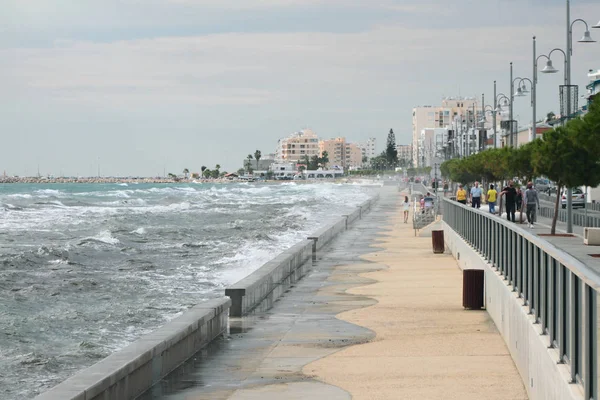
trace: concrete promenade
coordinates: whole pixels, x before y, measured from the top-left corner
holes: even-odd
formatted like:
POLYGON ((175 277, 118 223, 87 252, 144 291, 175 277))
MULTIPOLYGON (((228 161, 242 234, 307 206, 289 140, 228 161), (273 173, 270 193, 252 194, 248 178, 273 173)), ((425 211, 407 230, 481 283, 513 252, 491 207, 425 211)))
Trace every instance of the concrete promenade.
POLYGON ((431 237, 415 237, 411 224, 404 224, 399 206, 400 197, 395 187, 383 187, 379 204, 352 229, 343 234, 320 254, 310 273, 277 302, 271 310, 232 320, 230 335, 214 344, 169 376, 141 399, 197 400, 202 399, 405 399, 527 399, 526 393, 519 375, 504 343, 486 311, 464 311, 461 304, 462 275, 451 255, 432 255, 431 237))

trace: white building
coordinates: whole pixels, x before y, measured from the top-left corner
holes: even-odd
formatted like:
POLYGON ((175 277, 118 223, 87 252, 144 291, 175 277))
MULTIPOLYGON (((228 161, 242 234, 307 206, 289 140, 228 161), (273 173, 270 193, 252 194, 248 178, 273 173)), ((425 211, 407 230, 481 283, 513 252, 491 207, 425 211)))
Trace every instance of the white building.
POLYGON ((376 147, 376 138, 369 138, 366 142, 362 143, 359 143, 358 146, 361 150, 362 154, 363 157, 367 157, 368 161, 369 160, 377 156, 376 147))
POLYGON ((412 143, 413 161, 416 166, 422 166, 421 164, 425 158, 423 152, 427 150, 419 144, 426 144, 421 139, 422 133, 424 129, 437 129, 441 128, 458 132, 466 132, 468 124, 473 126, 474 121, 478 121, 482 116, 477 100, 473 98, 453 97, 442 98, 442 106, 430 106, 416 107, 413 109, 412 122, 413 129, 412 136, 412 143))
POLYGON ((412 160, 413 155, 412 152, 412 146, 413 145, 410 144, 406 145, 396 145, 398 161, 399 160, 406 160, 409 164, 412 160))

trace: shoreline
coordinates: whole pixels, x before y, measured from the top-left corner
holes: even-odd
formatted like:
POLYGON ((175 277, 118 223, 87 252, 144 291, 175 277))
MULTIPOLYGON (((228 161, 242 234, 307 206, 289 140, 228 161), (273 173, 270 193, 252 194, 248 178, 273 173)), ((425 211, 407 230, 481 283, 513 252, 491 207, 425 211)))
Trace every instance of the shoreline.
MULTIPOLYGON (((246 181, 226 178, 192 179, 153 178, 149 177, 133 178, 97 177, 83 177, 75 178, 73 177, 65 178, 11 177, 4 177, 0 176, 0 184, 97 184, 198 184, 209 183, 213 184, 224 183, 246 183, 246 181)), ((349 182, 369 180, 375 182, 382 182, 383 179, 378 180, 361 177, 345 177, 343 178, 328 178, 304 180, 260 180, 251 183, 288 183, 292 182, 297 183, 334 182, 349 183, 349 182)))

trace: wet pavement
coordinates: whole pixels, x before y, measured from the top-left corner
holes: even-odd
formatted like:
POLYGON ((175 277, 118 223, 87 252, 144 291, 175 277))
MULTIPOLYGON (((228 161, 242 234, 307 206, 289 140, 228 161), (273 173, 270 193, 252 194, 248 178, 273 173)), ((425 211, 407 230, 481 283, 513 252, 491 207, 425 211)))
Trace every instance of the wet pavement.
POLYGON ((350 345, 367 342, 374 338, 374 331, 339 320, 335 316, 341 312, 373 305, 377 302, 370 297, 346 294, 346 290, 374 282, 357 274, 381 269, 382 265, 360 259, 363 254, 377 252, 373 247, 395 211, 399 194, 396 185, 382 186, 379 200, 370 212, 321 251, 306 277, 287 289, 287 293, 268 310, 257 310, 250 316, 230 319, 230 332, 197 354, 138 399, 145 400, 166 399, 170 400, 231 399, 321 399, 334 400, 351 398, 350 394, 339 388, 318 381, 301 373, 304 366, 350 345))

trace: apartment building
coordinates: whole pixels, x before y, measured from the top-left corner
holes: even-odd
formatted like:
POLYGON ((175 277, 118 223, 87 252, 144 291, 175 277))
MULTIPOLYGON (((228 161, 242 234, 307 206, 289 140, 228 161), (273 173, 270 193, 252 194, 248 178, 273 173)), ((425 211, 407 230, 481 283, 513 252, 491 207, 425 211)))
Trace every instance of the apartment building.
POLYGON ((376 138, 369 138, 366 142, 362 143, 359 143, 358 146, 361 150, 362 154, 363 157, 367 157, 368 161, 369 160, 377 156, 376 147, 376 142, 377 144, 376 138))
POLYGON ((275 156, 275 162, 280 163, 297 163, 303 161, 306 155, 310 158, 314 156, 320 156, 321 153, 319 149, 319 139, 315 132, 309 129, 304 129, 280 140, 279 139, 275 156))
POLYGON ((327 152, 329 160, 328 165, 331 168, 337 166, 344 169, 353 169, 362 166, 362 150, 358 145, 347 142, 344 137, 339 137, 331 139, 320 141, 319 144, 320 153, 327 152))
POLYGON ((397 145, 396 147, 398 154, 397 153, 398 160, 406 160, 407 162, 411 162, 413 156, 412 151, 412 147, 414 147, 410 144, 406 145, 397 145))
POLYGON ((460 125, 461 131, 466 131, 466 126, 469 122, 472 123, 482 116, 476 98, 452 97, 443 98, 440 106, 422 106, 413 108, 412 123, 412 156, 415 166, 420 166, 424 158, 422 153, 426 150, 418 145, 422 143, 421 138, 424 129, 440 129, 438 128, 452 129, 452 126, 460 125), (475 108, 475 114, 472 113, 475 108))

